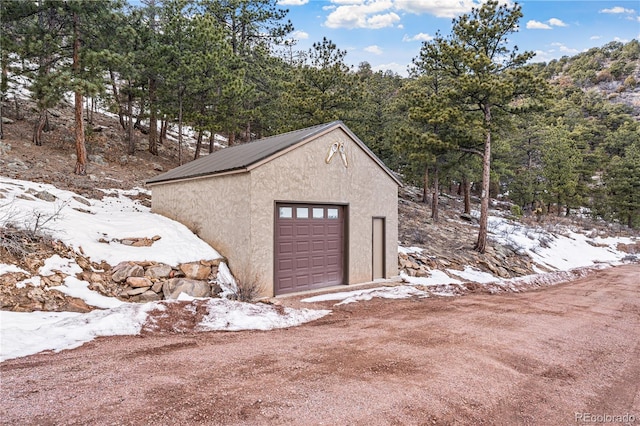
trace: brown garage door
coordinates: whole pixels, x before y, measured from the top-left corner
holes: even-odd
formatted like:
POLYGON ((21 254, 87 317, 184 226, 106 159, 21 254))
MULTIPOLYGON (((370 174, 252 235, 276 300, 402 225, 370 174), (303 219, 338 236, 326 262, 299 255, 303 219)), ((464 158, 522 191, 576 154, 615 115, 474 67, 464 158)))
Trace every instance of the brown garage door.
POLYGON ((275 251, 275 294, 281 294, 320 288, 335 285, 343 284, 344 247, 344 206, 284 203, 278 203, 276 207, 275 251))

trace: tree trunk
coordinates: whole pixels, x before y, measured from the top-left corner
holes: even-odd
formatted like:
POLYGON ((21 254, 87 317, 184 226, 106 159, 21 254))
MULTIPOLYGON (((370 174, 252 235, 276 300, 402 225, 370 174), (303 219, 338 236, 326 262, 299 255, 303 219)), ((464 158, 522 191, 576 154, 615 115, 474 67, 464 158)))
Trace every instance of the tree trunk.
POLYGON ((464 214, 470 214, 471 212, 470 192, 471 188, 471 181, 465 176, 464 176, 462 181, 462 185, 464 202, 464 214))
POLYGON ((428 166, 425 166, 423 178, 423 195, 422 202, 426 204, 429 203, 430 199, 429 182, 429 177, 428 166))
MULTIPOLYGON (((87 154, 86 150, 84 134, 83 109, 83 93, 76 89, 75 94, 75 134, 76 156, 77 158, 74 173, 78 175, 86 175, 87 154)), ((72 66, 75 76, 79 77, 80 66, 79 57, 80 45, 79 22, 79 18, 77 14, 74 14, 73 19, 74 29, 73 52, 73 61, 72 66)))
POLYGON ((161 120, 161 125, 160 142, 161 144, 165 142, 166 142, 167 135, 168 121, 166 117, 161 120))
POLYGON ((110 75, 110 79, 112 87, 114 98, 118 106, 118 112, 119 122, 123 130, 126 130, 127 128, 124 118, 124 113, 121 102, 119 94, 117 85, 115 79, 115 75, 113 71, 109 70, 110 75))
POLYGON ((209 143, 209 152, 210 154, 214 152, 215 148, 215 132, 212 130, 210 134, 209 143))
POLYGON ((228 131, 228 147, 235 145, 235 133, 234 131, 230 131, 229 133, 228 131))
POLYGON ((182 112, 183 102, 182 95, 180 92, 179 97, 179 103, 178 126, 178 155, 179 165, 182 165, 182 118, 183 110, 182 112))
POLYGON ((22 118, 20 114, 20 108, 19 103, 17 97, 18 96, 14 94, 14 98, 15 114, 15 119, 17 120, 21 120, 22 118))
POLYGON ((153 155, 158 155, 158 145, 157 122, 156 99, 156 95, 157 83, 155 78, 149 78, 149 106, 150 110, 149 125, 149 131, 148 140, 149 152, 153 155))
POLYGON ((437 164, 434 171, 433 186, 433 192, 431 208, 431 216, 434 222, 437 223, 439 219, 438 205, 439 197, 439 182, 438 167, 437 164))
POLYGON ((488 222, 489 199, 490 187, 490 169, 491 147, 491 131, 490 127, 491 123, 491 114, 490 109, 487 105, 484 110, 484 121, 486 128, 486 137, 483 158, 483 174, 481 198, 480 219, 480 227, 477 241, 475 246, 475 250, 481 253, 485 253, 487 244, 488 222))
POLYGON ((133 130, 134 126, 133 121, 133 101, 132 84, 130 80, 128 86, 129 90, 127 95, 128 115, 128 127, 127 131, 128 135, 128 146, 127 155, 135 155, 135 143, 133 135, 133 130))
POLYGON ((48 117, 48 112, 46 108, 43 108, 40 112, 38 119, 34 128, 33 139, 33 143, 37 146, 42 146, 42 133, 47 125, 48 117))
POLYGON ((560 195, 558 195, 557 202, 557 216, 560 217, 561 215, 562 206, 561 203, 561 199, 560 195))
POLYGON ((84 136, 83 109, 83 96, 81 92, 77 91, 75 93, 75 134, 76 156, 77 158, 74 173, 78 175, 86 175, 86 171, 87 155, 84 136))
POLYGON ((195 151, 194 160, 199 158, 202 142, 203 136, 203 132, 201 129, 198 133, 197 141, 195 151))

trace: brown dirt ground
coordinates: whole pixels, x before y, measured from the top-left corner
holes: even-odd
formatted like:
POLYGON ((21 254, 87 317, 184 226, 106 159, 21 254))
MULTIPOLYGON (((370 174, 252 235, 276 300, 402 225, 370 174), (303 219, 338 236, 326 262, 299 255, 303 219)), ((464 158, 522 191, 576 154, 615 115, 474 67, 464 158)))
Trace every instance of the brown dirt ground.
MULTIPOLYGON (((616 416, 630 415, 640 424, 640 264, 605 269, 586 278, 534 291, 498 295, 472 294, 461 297, 400 300, 375 300, 340 306, 325 302, 308 306, 334 309, 331 315, 299 327, 263 332, 252 331, 192 333, 146 332, 139 336, 101 338, 79 348, 58 353, 45 353, 0 363, 2 385, 0 395, 0 424, 13 425, 143 425, 226 424, 249 425, 422 425, 427 424, 576 425, 576 413, 616 416)), ((298 298, 284 298, 284 305, 300 306, 298 298)))

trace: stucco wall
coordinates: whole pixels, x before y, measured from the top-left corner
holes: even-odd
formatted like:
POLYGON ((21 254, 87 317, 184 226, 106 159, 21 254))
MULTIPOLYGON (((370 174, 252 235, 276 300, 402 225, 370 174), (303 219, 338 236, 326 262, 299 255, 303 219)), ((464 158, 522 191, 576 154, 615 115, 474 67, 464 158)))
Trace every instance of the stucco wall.
POLYGON ((251 215, 252 261, 254 265, 265 272, 264 278, 273 290, 273 276, 274 254, 273 246, 274 224, 274 201, 322 202, 348 205, 348 268, 346 272, 349 284, 371 281, 372 277, 372 217, 386 217, 386 276, 391 277, 397 275, 397 248, 398 234, 397 199, 398 187, 394 180, 385 173, 374 160, 359 147, 348 135, 338 128, 279 157, 251 171, 252 196, 251 201, 251 215), (349 167, 345 167, 339 155, 335 154, 329 165, 325 161, 329 149, 334 142, 344 142, 349 167))
POLYGON ((152 211, 161 214, 185 224, 227 258, 234 274, 257 276, 266 284, 266 296, 273 296, 275 201, 341 204, 346 205, 348 214, 347 223, 348 259, 344 274, 349 285, 372 280, 372 232, 373 217, 384 217, 386 233, 385 252, 385 271, 388 278, 397 276, 398 206, 396 182, 339 127, 328 133, 293 149, 287 153, 260 165, 249 172, 152 185, 152 211), (335 154, 329 165, 324 161, 333 142, 344 143, 348 164, 345 168, 339 154, 335 154))
POLYGON ((152 211, 183 223, 229 260, 229 265, 232 270, 239 268, 251 262, 250 251, 250 240, 251 218, 249 213, 250 203, 250 179, 248 173, 196 179, 152 185, 152 211))

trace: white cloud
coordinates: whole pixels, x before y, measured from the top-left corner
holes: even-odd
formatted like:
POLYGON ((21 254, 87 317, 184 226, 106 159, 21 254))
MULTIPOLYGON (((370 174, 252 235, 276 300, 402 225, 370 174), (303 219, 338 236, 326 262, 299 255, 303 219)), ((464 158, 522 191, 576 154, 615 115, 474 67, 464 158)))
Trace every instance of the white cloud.
POLYGON ((304 40, 309 39, 309 35, 307 32, 300 30, 295 30, 291 35, 293 39, 300 40, 304 40))
POLYGON ((407 65, 402 65, 394 62, 387 64, 383 64, 372 66, 372 70, 375 72, 381 71, 383 72, 387 71, 391 71, 399 75, 406 77, 408 76, 407 69, 407 65))
POLYGON ((470 12, 472 8, 480 5, 480 3, 474 0, 396 0, 395 7, 399 10, 419 15, 424 13, 433 15, 437 17, 446 18, 454 18, 463 14, 470 12))
POLYGON ((566 27, 569 26, 562 21, 562 20, 556 18, 552 18, 547 21, 549 25, 553 26, 562 27, 566 27))
POLYGON ((603 9, 599 12, 601 13, 612 14, 634 14, 636 10, 630 9, 626 9, 620 6, 618 6, 608 9, 603 9))
POLYGON ((280 0, 277 2, 279 6, 301 6, 306 4, 310 1, 308 0, 280 0))
POLYGON ((377 55, 381 55, 383 52, 381 48, 379 46, 375 45, 371 45, 364 48, 364 51, 377 55))
POLYGON ((404 35, 402 40, 403 42, 422 41, 429 41, 433 40, 434 37, 426 33, 419 33, 413 36, 404 35))
POLYGON ((570 48, 563 44, 558 42, 554 43, 552 43, 552 46, 557 47, 559 51, 564 53, 571 54, 576 54, 580 52, 580 51, 576 49, 570 48))
POLYGON ((366 19, 366 28, 377 29, 389 27, 393 27, 396 22, 400 21, 400 17, 395 13, 391 12, 383 15, 375 15, 370 18, 366 19))
POLYGON ((526 28, 529 29, 536 29, 549 30, 553 28, 549 25, 542 22, 537 21, 533 20, 531 20, 526 23, 526 28))
POLYGON ((591 35, 590 40, 597 40, 601 39, 601 36, 595 35, 593 36, 592 37, 591 35))
POLYGON ((393 6, 392 0, 374 0, 356 4, 352 1, 348 4, 339 6, 332 12, 328 15, 324 25, 330 28, 361 28, 378 29, 394 26, 401 18, 395 13, 389 11, 393 6))

